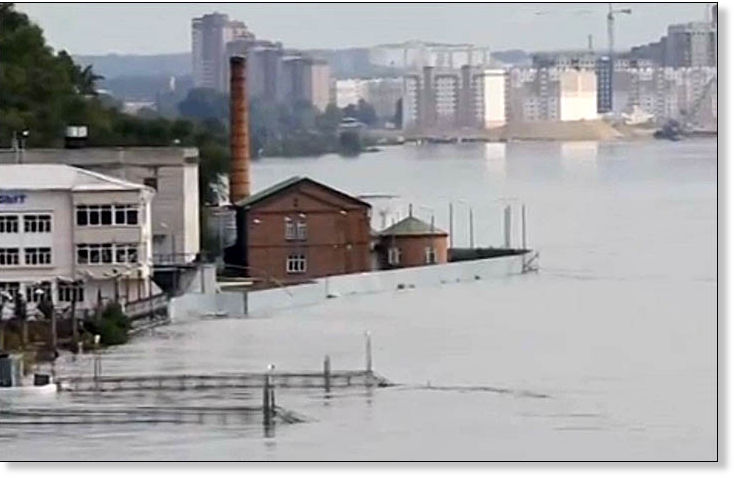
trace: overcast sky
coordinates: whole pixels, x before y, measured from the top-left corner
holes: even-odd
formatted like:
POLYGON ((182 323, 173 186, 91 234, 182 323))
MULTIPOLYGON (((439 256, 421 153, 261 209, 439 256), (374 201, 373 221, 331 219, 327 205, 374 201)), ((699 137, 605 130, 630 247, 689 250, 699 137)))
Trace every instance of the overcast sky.
MULTIPOLYGON (((286 46, 298 48, 339 48, 397 42, 416 39, 446 42, 468 42, 498 50, 514 48, 529 50, 543 50, 587 47, 587 35, 593 34, 595 48, 606 48, 606 4, 354 4, 231 4, 211 3, 189 4, 94 4, 18 4, 18 9, 25 12, 44 29, 48 41, 56 49, 66 49, 74 54, 94 54, 117 53, 150 54, 190 51, 190 21, 192 17, 215 11, 229 14, 230 18, 243 20, 258 38, 283 41, 286 46)), ((618 4, 614 8, 632 8, 633 14, 618 18, 616 45, 621 48, 656 40, 664 34, 668 24, 704 19, 705 4, 680 3, 676 4, 618 4)))

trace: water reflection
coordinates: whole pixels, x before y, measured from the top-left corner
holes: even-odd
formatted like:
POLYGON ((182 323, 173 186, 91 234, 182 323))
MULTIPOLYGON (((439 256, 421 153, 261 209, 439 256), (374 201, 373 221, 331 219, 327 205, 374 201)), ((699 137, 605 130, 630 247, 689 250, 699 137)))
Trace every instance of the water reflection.
POLYGON ((485 161, 485 166, 488 172, 504 177, 506 174, 506 163, 507 145, 503 142, 498 142, 496 143, 484 143, 483 154, 485 161))
POLYGON ((563 168, 566 173, 572 176, 593 177, 597 176, 598 163, 599 143, 595 141, 576 141, 561 143, 561 163, 563 168))

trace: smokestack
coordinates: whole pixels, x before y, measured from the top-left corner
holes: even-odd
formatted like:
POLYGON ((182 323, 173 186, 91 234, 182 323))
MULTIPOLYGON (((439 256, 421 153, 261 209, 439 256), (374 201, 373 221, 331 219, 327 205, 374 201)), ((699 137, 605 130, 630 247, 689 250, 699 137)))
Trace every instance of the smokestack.
POLYGON ((242 56, 231 56, 230 61, 230 139, 231 161, 230 184, 230 200, 233 204, 246 198, 250 195, 250 149, 249 126, 249 109, 246 84, 246 59, 242 56))

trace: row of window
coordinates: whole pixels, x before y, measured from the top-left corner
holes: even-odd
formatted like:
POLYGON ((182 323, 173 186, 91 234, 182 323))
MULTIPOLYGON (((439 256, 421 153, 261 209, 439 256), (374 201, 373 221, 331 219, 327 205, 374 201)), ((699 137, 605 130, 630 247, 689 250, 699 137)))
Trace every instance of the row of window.
MULTIPOLYGON (((23 229, 25 233, 50 233, 52 229, 52 222, 51 215, 47 214, 25 214, 22 216, 23 222, 23 229)), ((0 216, 0 233, 13 234, 19 232, 20 215, 16 215, 4 214, 0 216)))
MULTIPOLYGON (((388 264, 396 266, 401 264, 401 252, 400 248, 396 247, 392 247, 388 249, 388 264)), ((436 264, 438 261, 438 257, 436 249, 432 247, 426 247, 424 251, 425 255, 425 264, 436 264)))
POLYGON ((51 248, 47 247, 30 247, 23 249, 23 254, 24 262, 21 264, 20 260, 21 256, 21 248, 0 248, 0 266, 31 265, 49 265, 52 263, 51 248))
POLYGON ((107 243, 105 244, 78 244, 76 247, 76 263, 81 265, 88 264, 129 264, 138 262, 138 244, 119 244, 107 243))
MULTIPOLYGON (((84 302, 84 286, 67 283, 59 283, 57 289, 57 302, 70 302, 74 301, 79 302, 84 302)), ((43 296, 43 293, 48 293, 51 289, 50 283, 44 283, 43 285, 25 286, 25 299, 29 302, 35 302, 43 296), (44 292, 39 294, 39 289, 44 292)), ((19 282, 0 282, 0 292, 4 292, 13 297, 21 291, 21 287, 19 282)))
POLYGON ((139 206, 135 204, 117 204, 113 205, 80 205, 76 206, 76 226, 98 226, 121 225, 137 225, 139 222, 139 206))

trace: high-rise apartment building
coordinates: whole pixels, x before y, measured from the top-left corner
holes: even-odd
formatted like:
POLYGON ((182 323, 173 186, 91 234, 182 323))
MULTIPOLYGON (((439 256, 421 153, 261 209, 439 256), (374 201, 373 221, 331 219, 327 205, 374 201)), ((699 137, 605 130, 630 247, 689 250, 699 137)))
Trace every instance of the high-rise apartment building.
POLYGON ((255 38, 247 29, 244 23, 237 21, 230 21, 228 15, 215 12, 192 19, 192 68, 195 87, 209 88, 224 92, 228 87, 228 76, 227 43, 237 39, 255 38))
POLYGON ((510 121, 523 122, 546 121, 573 121, 597 119, 597 83, 596 74, 593 70, 557 67, 536 68, 514 68, 510 71, 509 90, 508 94, 509 100, 508 116, 510 121))
POLYGON ((283 57, 282 67, 283 75, 283 92, 284 100, 291 105, 300 102, 309 102, 322 111, 326 108, 330 99, 330 72, 328 63, 321 60, 299 55, 283 57))
POLYGON ((668 34, 665 38, 665 49, 664 66, 675 67, 688 67, 715 66, 717 62, 717 29, 715 24, 707 22, 690 22, 685 24, 669 25, 668 34))
POLYGON ((403 128, 407 130, 417 130, 426 132, 458 128, 482 128, 484 120, 483 100, 484 70, 480 67, 465 66, 460 69, 451 69, 426 66, 420 71, 405 75, 403 82, 403 128))

